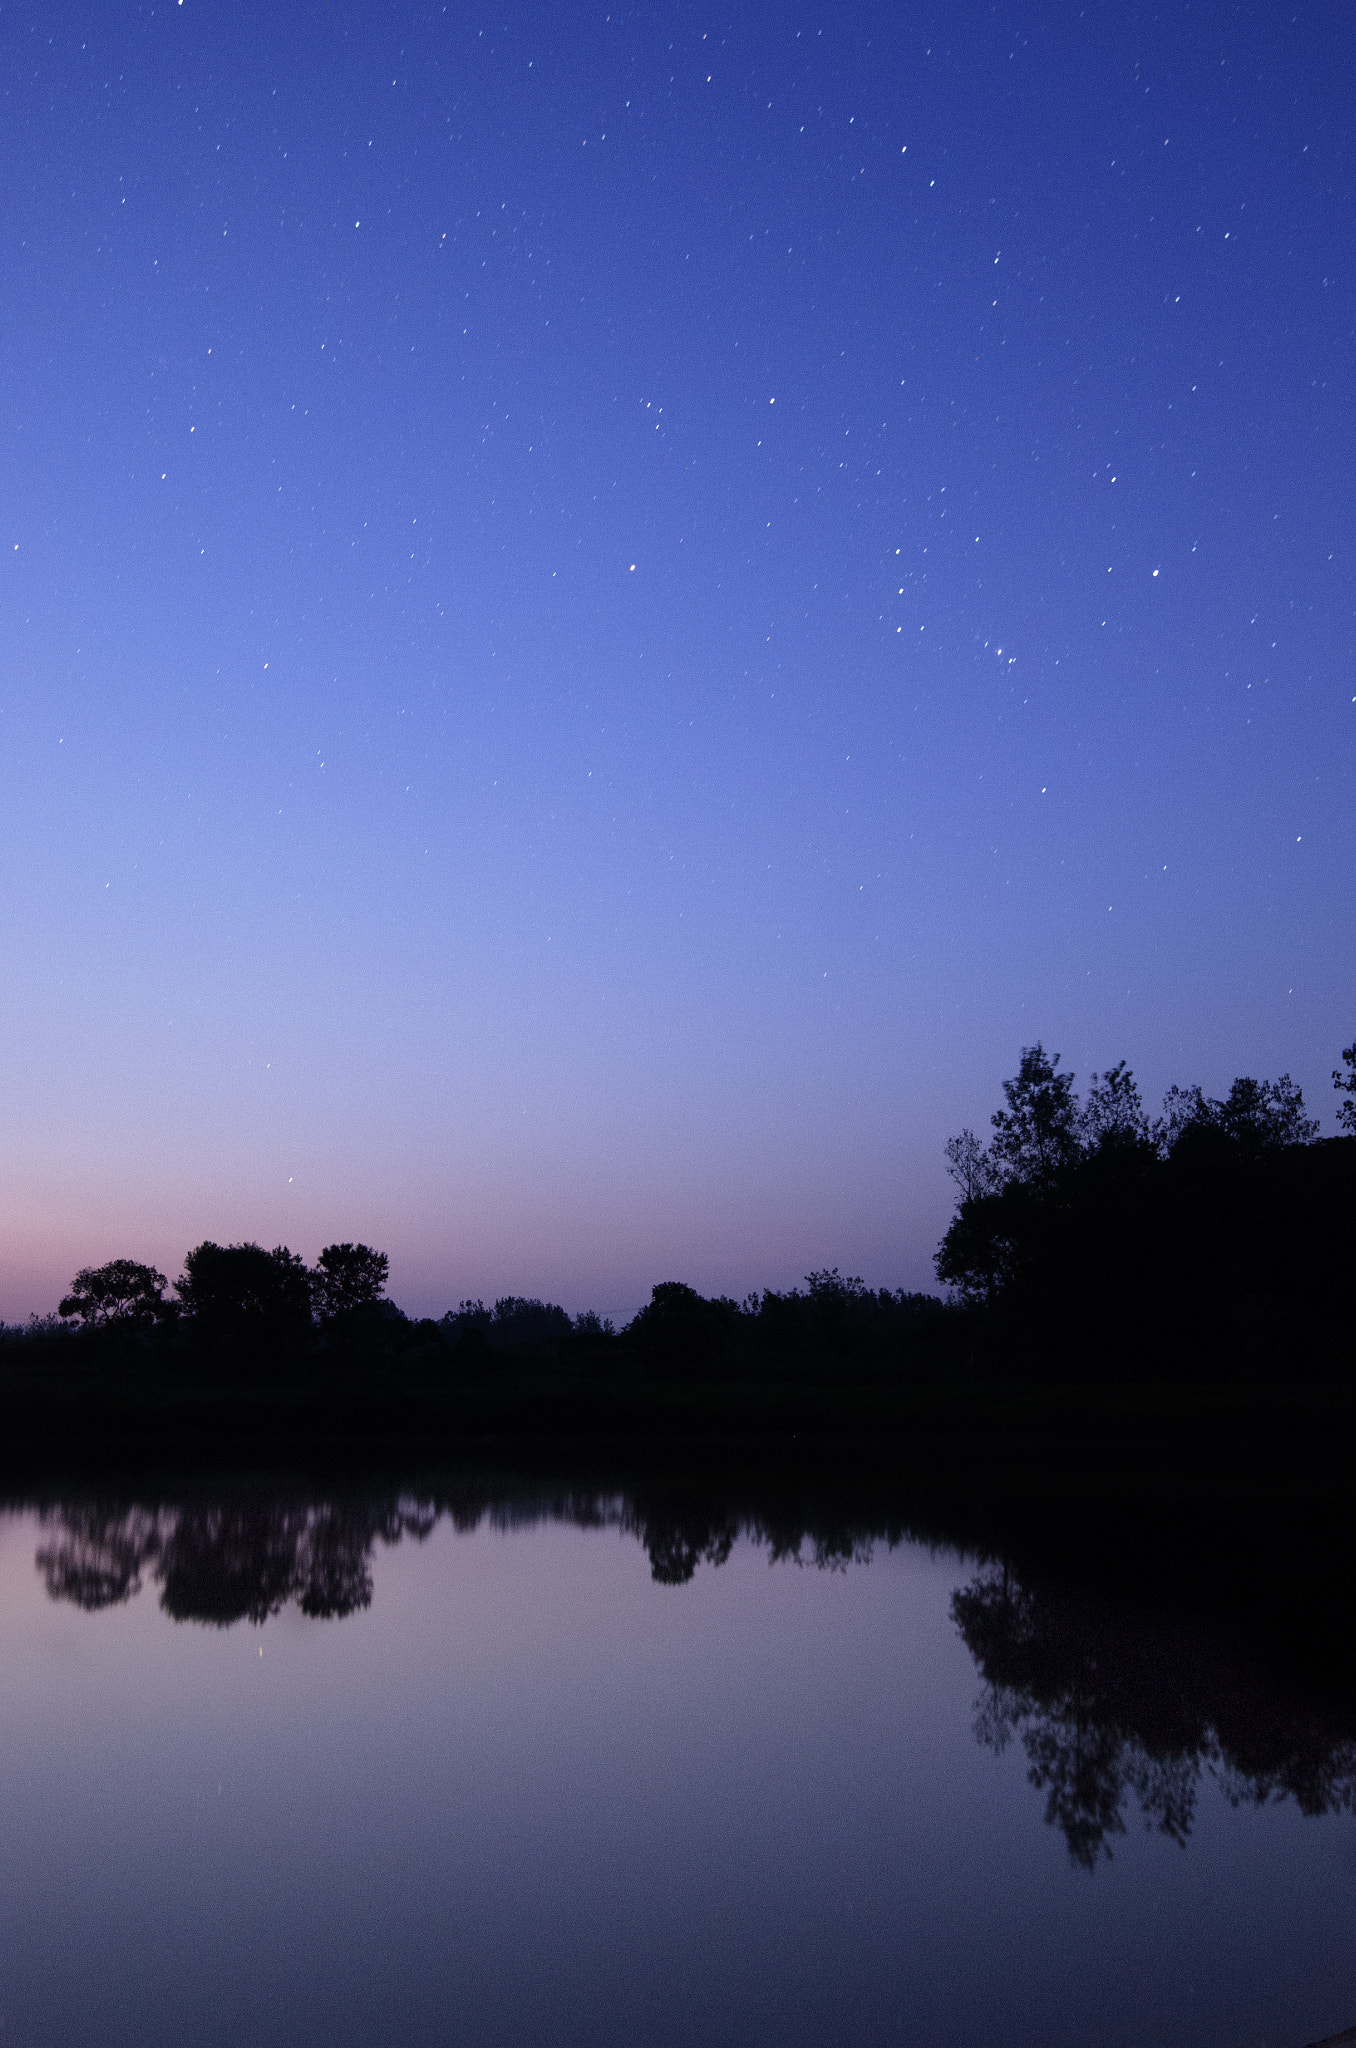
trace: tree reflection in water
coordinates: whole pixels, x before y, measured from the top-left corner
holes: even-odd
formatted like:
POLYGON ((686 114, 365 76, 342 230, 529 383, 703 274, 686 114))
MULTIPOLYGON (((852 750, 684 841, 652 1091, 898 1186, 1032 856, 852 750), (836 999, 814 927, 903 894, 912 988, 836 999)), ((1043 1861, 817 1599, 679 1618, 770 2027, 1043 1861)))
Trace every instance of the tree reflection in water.
POLYGON ((796 1561, 831 1570, 869 1559, 874 1541, 900 1542, 906 1533, 901 1524, 806 1523, 803 1518, 749 1517, 719 1503, 551 1490, 506 1496, 468 1488, 434 1501, 400 1497, 376 1502, 255 1499, 175 1505, 78 1504, 45 1509, 43 1519, 54 1533, 39 1549, 36 1560, 50 1596, 92 1611, 129 1601, 148 1577, 161 1587, 161 1606, 174 1619, 226 1626, 243 1619, 258 1624, 293 1600, 309 1617, 340 1618, 368 1605, 372 1596, 371 1559, 375 1543, 395 1544, 407 1535, 422 1540, 445 1514, 459 1531, 470 1532, 485 1521, 504 1530, 560 1520, 584 1528, 614 1527, 636 1537, 646 1551, 657 1584, 686 1585, 700 1566, 725 1564, 741 1534, 765 1544, 775 1562, 796 1561))
MULTIPOLYGON (((985 1684, 975 1711, 975 1735, 996 1753, 1020 1739, 1032 1786, 1045 1794, 1045 1820, 1062 1831, 1074 1862, 1091 1872, 1126 1830, 1126 1811, 1136 1806, 1146 1826, 1184 1845, 1191 1831, 1203 1774, 1236 1805, 1291 1799, 1308 1816, 1356 1806, 1356 1700, 1348 1683, 1335 1709, 1323 1689, 1285 1683, 1214 1640, 1201 1614, 1170 1622, 1071 1587, 1053 1575, 987 1562, 952 1598, 952 1616, 985 1684)), ((93 1611, 128 1601, 151 1581, 170 1618, 223 1627, 242 1621, 259 1624, 292 1601, 308 1617, 337 1619, 370 1605, 374 1546, 425 1538, 444 1515, 459 1530, 529 1527, 545 1521, 625 1531, 644 1545, 656 1583, 681 1587, 703 1566, 723 1566, 741 1536, 765 1546, 771 1558, 835 1571, 868 1561, 876 1544, 918 1540, 965 1555, 963 1539, 913 1527, 896 1513, 809 1513, 775 1500, 737 1506, 717 1493, 615 1492, 463 1480, 427 1499, 401 1494, 323 1500, 249 1495, 171 1503, 66 1504, 42 1510, 45 1533, 35 1558, 50 1597, 93 1611)))
POLYGON ((337 1619, 368 1606, 372 1597, 371 1556, 375 1542, 425 1537, 437 1521, 437 1509, 404 1500, 363 1510, 345 1504, 243 1501, 167 1507, 63 1507, 50 1516, 59 1533, 39 1548, 36 1561, 50 1595, 92 1611, 127 1601, 140 1591, 147 1574, 161 1586, 161 1605, 170 1618, 226 1627, 243 1619, 257 1625, 292 1601, 309 1617, 337 1619))
POLYGON ((1110 1838, 1126 1832, 1125 1812, 1133 1799, 1147 1827, 1184 1845, 1191 1831, 1202 1772, 1214 1778, 1234 1805, 1292 1799, 1306 1816, 1352 1809, 1356 1791, 1356 1750, 1350 1715, 1336 1718, 1223 1659, 1194 1627, 1142 1618, 1131 1624, 1111 1606, 1057 1587, 1021 1585, 1007 1569, 988 1566, 952 1598, 952 1615, 987 1687, 976 1704, 975 1735, 997 1753, 1020 1736, 1032 1786, 1046 1794, 1046 1821, 1063 1832, 1073 1861, 1089 1870, 1111 1853, 1110 1838))

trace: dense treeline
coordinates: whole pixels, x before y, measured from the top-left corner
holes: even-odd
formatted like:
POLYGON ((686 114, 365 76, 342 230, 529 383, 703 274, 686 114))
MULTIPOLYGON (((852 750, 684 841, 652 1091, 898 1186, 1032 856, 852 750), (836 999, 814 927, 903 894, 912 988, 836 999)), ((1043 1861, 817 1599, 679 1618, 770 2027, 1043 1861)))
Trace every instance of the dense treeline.
POLYGON ((964 1390, 1191 1385, 1282 1388, 1292 1383, 1346 1387, 1351 1365, 1350 1251, 1356 1219, 1356 1043, 1336 1075, 1344 1136, 1324 1141, 1291 1080, 1238 1079, 1222 1100, 1176 1086, 1152 1120, 1125 1063, 1093 1076, 1085 1099, 1040 1043, 1024 1050, 986 1144, 966 1129, 945 1148, 959 1199, 935 1262, 950 1297, 869 1287, 835 1269, 810 1273, 803 1287, 714 1300, 677 1281, 662 1282, 626 1328, 529 1297, 463 1301, 440 1318, 409 1319, 386 1298, 387 1256, 364 1244, 329 1244, 312 1267, 285 1246, 198 1244, 176 1280, 128 1258, 81 1270, 55 1316, 0 1333, 0 1418, 50 1428, 55 1403, 67 1428, 177 1413, 199 1432, 209 1413, 250 1430, 263 1414, 304 1437, 323 1428, 409 1432, 782 1429, 898 1427, 964 1390))
POLYGON ((957 1210, 936 1257, 937 1275, 978 1311, 984 1346, 1022 1369, 1061 1377, 1331 1378, 1351 1365, 1350 1268, 1356 1205, 1356 1045, 1347 1048, 1333 1080, 1344 1097, 1338 1118, 1346 1135, 1324 1141, 1288 1074, 1273 1082, 1239 1077, 1224 1099, 1207 1098, 1199 1088, 1170 1088, 1159 1117, 1151 1120, 1125 1063, 1093 1077, 1085 1100, 1040 1044, 1024 1051, 986 1147, 967 1129, 947 1145, 948 1164, 959 1191, 957 1210))
POLYGON ((269 1250, 251 1242, 223 1247, 208 1241, 190 1251, 172 1295, 158 1270, 123 1258, 79 1273, 54 1318, 9 1333, 12 1339, 59 1343, 69 1330, 85 1346, 115 1356, 174 1357, 186 1364, 228 1358, 239 1372, 247 1355, 260 1371, 276 1376, 290 1362, 345 1358, 441 1360, 466 1372, 524 1360, 610 1360, 620 1369, 707 1382, 765 1367, 812 1372, 834 1362, 875 1370, 898 1368, 906 1352, 936 1350, 955 1317, 936 1295, 872 1289, 834 1269, 811 1273, 802 1289, 709 1299, 679 1281, 657 1284, 648 1303, 622 1331, 591 1310, 572 1317, 563 1307, 534 1298, 506 1295, 491 1306, 467 1298, 439 1319, 410 1319, 385 1297, 388 1257, 362 1244, 327 1246, 313 1270, 285 1245, 269 1250))

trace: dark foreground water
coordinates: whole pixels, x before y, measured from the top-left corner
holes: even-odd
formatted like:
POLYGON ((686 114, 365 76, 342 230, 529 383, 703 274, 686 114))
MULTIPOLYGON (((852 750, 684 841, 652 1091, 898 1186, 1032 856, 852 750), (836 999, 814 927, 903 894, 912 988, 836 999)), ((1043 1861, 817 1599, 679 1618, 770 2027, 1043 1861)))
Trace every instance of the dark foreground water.
POLYGON ((1356 2022, 1356 1825, 1348 1808, 1356 1759, 1340 1709, 1270 1688, 1180 1613, 1162 1622, 950 1547, 676 1507, 649 1513, 620 1494, 437 1503, 389 1493, 339 1501, 260 1493, 58 1504, 10 1511, 0 1528, 0 2042, 17 2044, 529 2044, 906 2043, 922 2048, 1147 2048, 1295 2048, 1356 2022))

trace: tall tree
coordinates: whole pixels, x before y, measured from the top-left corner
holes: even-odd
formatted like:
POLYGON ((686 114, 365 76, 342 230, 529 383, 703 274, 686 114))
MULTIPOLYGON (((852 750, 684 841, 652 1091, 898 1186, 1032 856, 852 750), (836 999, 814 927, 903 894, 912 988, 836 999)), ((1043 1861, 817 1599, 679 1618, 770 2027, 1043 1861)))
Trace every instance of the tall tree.
POLYGON ((1040 1042, 1021 1051, 1018 1075, 1002 1084, 1007 1108, 994 1113, 991 1120, 996 1134, 989 1152, 1003 1180, 1015 1180, 1041 1187, 1048 1186, 1078 1155, 1078 1105, 1072 1073, 1058 1074, 1060 1055, 1047 1056, 1040 1042))

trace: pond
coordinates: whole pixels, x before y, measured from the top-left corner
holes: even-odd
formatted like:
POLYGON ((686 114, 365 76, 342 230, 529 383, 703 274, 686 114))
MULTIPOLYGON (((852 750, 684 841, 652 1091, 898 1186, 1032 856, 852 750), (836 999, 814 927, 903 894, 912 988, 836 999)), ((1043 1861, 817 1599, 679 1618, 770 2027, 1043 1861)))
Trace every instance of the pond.
POLYGON ((822 1521, 594 1489, 432 1486, 318 1494, 265 1487, 15 1503, 0 1522, 4 1738, 0 1785, 0 2036, 5 2044, 502 2044, 906 2043, 919 2047, 1296 2048, 1356 2022, 1356 1721, 1338 1700, 1276 1687, 1190 1614, 1127 1610, 986 1549, 916 1538, 899 1519, 822 1521))

